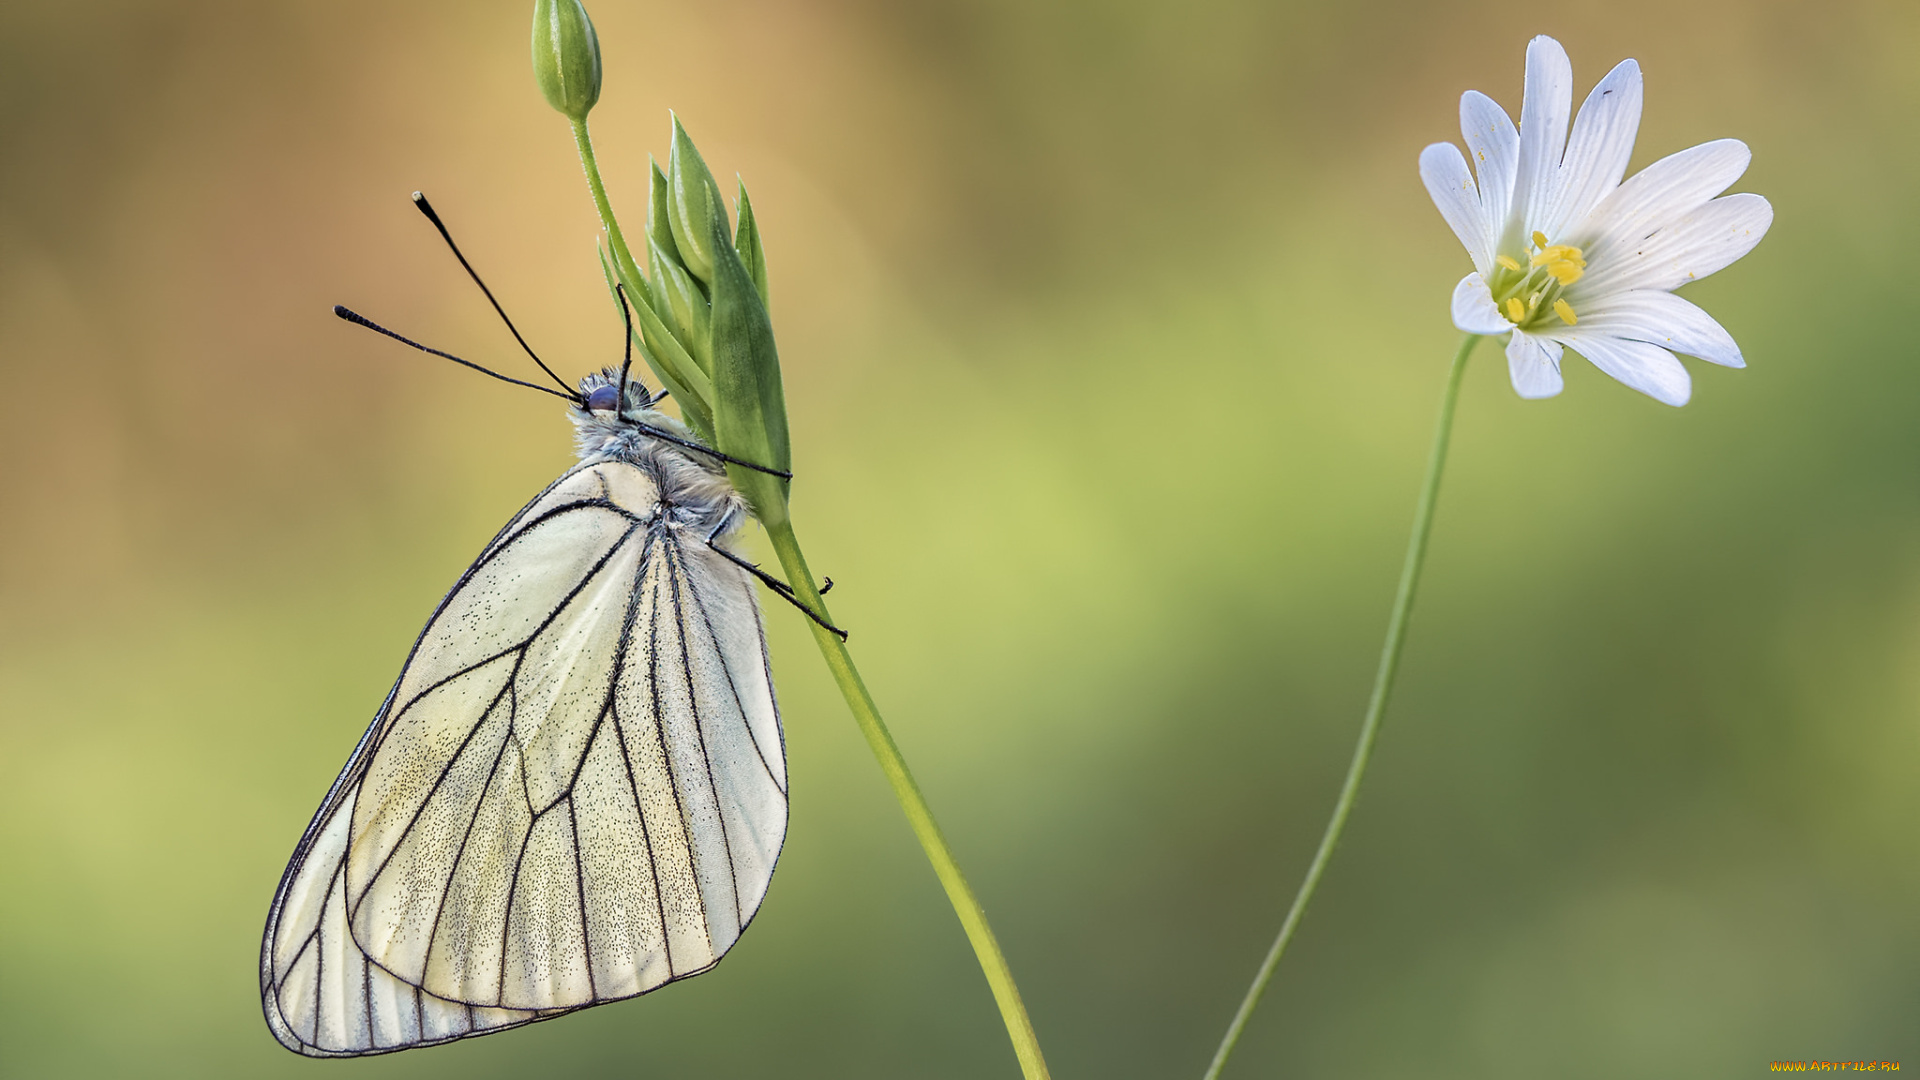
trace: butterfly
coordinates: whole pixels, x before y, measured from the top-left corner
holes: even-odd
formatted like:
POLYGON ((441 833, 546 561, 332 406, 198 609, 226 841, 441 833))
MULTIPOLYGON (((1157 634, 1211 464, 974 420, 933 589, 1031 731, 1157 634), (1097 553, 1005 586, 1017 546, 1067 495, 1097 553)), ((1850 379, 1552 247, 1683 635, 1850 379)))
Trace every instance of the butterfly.
MULTIPOLYGON (((638 995, 712 968, 736 942, 764 900, 786 834, 789 777, 754 579, 791 593, 729 548, 749 509, 727 480, 722 461, 751 466, 705 447, 631 377, 631 323, 625 363, 588 376, 566 394, 580 460, 513 516, 459 579, 426 623, 387 697, 301 837, 271 903, 259 961, 263 1008, 270 1031, 287 1049, 317 1057, 373 1055, 495 1031, 638 995)), ((335 313, 417 348, 479 367, 396 334, 342 307, 335 313)), ((453 245, 424 197, 414 200, 453 245)))

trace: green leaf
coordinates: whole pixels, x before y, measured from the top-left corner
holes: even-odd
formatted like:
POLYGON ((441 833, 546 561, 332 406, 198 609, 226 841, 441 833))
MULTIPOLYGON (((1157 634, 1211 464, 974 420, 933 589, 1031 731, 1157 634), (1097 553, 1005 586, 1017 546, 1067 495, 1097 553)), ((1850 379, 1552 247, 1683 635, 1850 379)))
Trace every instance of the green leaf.
MULTIPOLYGON (((741 459, 783 471, 790 470, 791 450, 777 351, 768 313, 752 278, 727 237, 723 218, 716 216, 709 221, 708 241, 715 255, 711 280, 713 304, 711 322, 716 449, 741 459)), ((771 475, 729 464, 727 475, 764 525, 772 526, 787 519, 787 482, 771 475)))
POLYGON ((714 178, 676 116, 673 120, 673 142, 667 174, 669 197, 669 222, 680 260, 692 275, 702 281, 711 283, 718 250, 731 247, 729 224, 725 206, 714 178), (716 232, 723 238, 717 248, 711 238, 716 232))
POLYGON ((764 306, 770 310, 770 302, 765 255, 747 191, 743 180, 739 182, 737 205, 737 224, 733 245, 754 284, 764 306))
POLYGON ((651 185, 647 226, 647 235, 661 250, 666 257, 679 265, 680 257, 670 223, 670 206, 671 200, 667 178, 650 155, 651 185))
POLYGON ((663 324, 651 306, 638 300, 638 292, 617 273, 603 248, 598 252, 606 282, 617 309, 620 301, 614 286, 617 280, 628 285, 628 295, 636 322, 633 332, 642 357, 678 404, 682 417, 701 439, 711 445, 715 437, 710 403, 713 396, 713 383, 694 363, 663 324))
POLYGON ((708 339, 709 303, 703 289, 675 262, 665 256, 656 245, 649 242, 649 266, 656 292, 665 301, 660 307, 661 318, 672 330, 703 370, 710 375, 712 371, 708 339))

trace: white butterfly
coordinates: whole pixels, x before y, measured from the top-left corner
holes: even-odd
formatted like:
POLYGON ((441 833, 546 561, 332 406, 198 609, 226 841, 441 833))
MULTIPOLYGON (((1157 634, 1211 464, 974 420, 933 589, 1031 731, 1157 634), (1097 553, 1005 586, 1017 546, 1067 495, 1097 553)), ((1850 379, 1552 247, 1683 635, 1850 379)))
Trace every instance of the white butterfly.
POLYGON ((692 437, 633 390, 620 410, 612 371, 585 379, 573 413, 582 460, 515 516, 462 576, 424 628, 393 689, 304 834, 273 898, 259 968, 266 1020, 280 1043, 307 1056, 383 1053, 487 1032, 638 994, 711 968, 737 939, 763 899, 785 835, 788 797, 783 742, 752 577, 722 546, 746 510, 718 466, 649 432, 692 437))

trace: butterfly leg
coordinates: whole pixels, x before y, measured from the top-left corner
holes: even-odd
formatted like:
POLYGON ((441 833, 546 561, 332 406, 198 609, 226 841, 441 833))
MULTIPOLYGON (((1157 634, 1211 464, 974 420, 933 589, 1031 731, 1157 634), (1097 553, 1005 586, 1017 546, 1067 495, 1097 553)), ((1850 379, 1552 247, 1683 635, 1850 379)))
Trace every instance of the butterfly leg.
MULTIPOLYGON (((836 635, 844 642, 849 638, 847 631, 834 626, 800 599, 789 585, 771 576, 752 563, 721 547, 715 542, 717 537, 723 534, 731 522, 733 515, 731 510, 705 538, 708 547, 719 555, 748 572, 823 628, 836 635)), ((823 594, 832 587, 831 579, 827 579, 826 585, 819 591, 823 594)))

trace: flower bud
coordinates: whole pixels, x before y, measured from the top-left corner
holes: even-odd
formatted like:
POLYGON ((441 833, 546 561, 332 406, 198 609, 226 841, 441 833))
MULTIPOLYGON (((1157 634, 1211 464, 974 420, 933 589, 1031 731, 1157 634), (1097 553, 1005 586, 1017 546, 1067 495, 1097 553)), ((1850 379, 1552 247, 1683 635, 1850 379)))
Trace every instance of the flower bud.
POLYGON ((678 262, 680 258, 670 222, 671 197, 668 182, 665 175, 649 154, 651 181, 649 205, 649 216, 646 228, 646 236, 668 258, 678 262))
MULTIPOLYGON (((780 369, 771 325, 755 281, 726 236, 724 217, 709 218, 708 249, 713 252, 711 333, 716 448, 732 456, 780 470, 790 469, 791 451, 780 369)), ((729 478, 765 526, 773 527, 787 518, 787 481, 737 466, 728 466, 729 478)))
POLYGON ((711 374, 709 346, 709 300, 692 278, 650 239, 648 268, 655 296, 662 300, 655 308, 661 319, 683 344, 697 365, 711 374))
POLYGON ((730 226, 723 201, 714 178, 676 116, 673 121, 673 141, 668 167, 669 221, 681 261, 688 271, 709 286, 714 281, 716 252, 712 235, 723 236, 722 246, 730 246, 730 226))
POLYGON ((602 79, 600 51, 593 24, 579 0, 536 0, 532 33, 532 61, 537 83, 551 106, 576 123, 583 122, 599 97, 602 79))
POLYGON ((734 240, 734 248, 754 283, 763 305, 770 308, 766 261, 755 219, 745 186, 741 180, 736 203, 737 219, 734 240))

